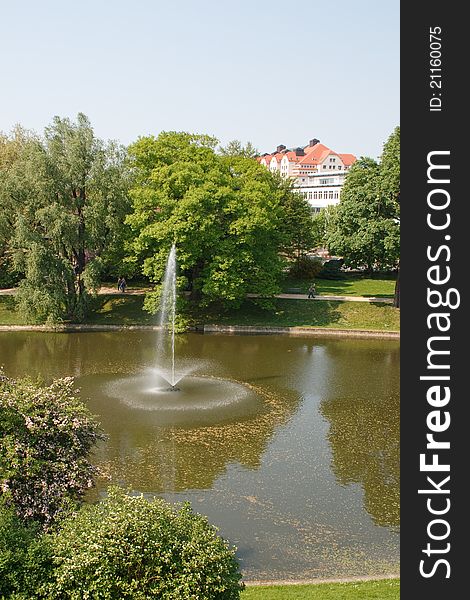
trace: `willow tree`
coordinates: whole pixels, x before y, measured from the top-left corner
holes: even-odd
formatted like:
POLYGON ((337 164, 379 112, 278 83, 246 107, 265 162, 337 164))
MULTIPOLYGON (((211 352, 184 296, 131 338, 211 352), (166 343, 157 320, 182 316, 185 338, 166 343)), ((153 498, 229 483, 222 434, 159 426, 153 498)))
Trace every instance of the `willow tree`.
POLYGON ((127 196, 128 180, 124 149, 112 142, 106 143, 96 138, 90 123, 85 115, 79 113, 76 123, 56 117, 45 131, 43 139, 31 139, 24 146, 19 156, 2 176, 2 195, 7 195, 11 200, 12 213, 11 217, 12 229, 9 243, 13 254, 15 267, 24 274, 18 293, 19 310, 30 320, 43 321, 57 321, 63 319, 81 320, 85 316, 89 294, 97 287, 102 266, 117 260, 123 236, 123 222, 129 206, 127 196))

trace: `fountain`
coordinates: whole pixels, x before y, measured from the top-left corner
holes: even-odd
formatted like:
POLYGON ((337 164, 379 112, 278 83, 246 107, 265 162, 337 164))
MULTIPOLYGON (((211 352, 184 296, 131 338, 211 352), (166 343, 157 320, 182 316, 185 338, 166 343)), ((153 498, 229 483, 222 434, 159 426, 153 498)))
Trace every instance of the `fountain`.
POLYGON ((177 382, 175 374, 175 331, 176 309, 176 247, 173 243, 168 257, 162 287, 160 309, 160 330, 157 339, 157 357, 159 365, 163 365, 166 361, 165 351, 169 339, 170 343, 170 350, 169 354, 170 364, 170 369, 164 369, 161 374, 170 385, 167 391, 181 391, 176 386, 177 382))
POLYGON ((105 390, 108 396, 115 398, 132 408, 147 411, 157 411, 156 415, 159 423, 186 424, 217 422, 235 418, 246 417, 253 411, 259 409, 261 399, 252 386, 245 383, 207 374, 212 370, 210 362, 198 360, 193 358, 189 360, 180 355, 176 358, 176 277, 177 271, 176 248, 174 243, 169 253, 162 285, 159 315, 159 327, 157 333, 155 366, 125 377, 106 378, 105 390))

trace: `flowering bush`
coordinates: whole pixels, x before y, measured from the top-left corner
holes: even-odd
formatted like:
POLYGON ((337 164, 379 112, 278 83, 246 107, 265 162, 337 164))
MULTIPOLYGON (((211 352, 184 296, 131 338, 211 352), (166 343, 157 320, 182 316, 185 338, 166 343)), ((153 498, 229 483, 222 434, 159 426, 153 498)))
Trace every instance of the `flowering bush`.
POLYGON ((86 489, 92 486, 94 469, 87 458, 91 449, 102 436, 98 425, 91 414, 75 395, 72 378, 59 379, 46 387, 39 386, 28 379, 14 380, 5 377, 0 374, 0 491, 7 502, 15 507, 16 512, 21 518, 40 522, 47 529, 62 510, 69 504, 80 499, 86 489))
POLYGON ((48 598, 72 599, 93 598, 148 600, 154 598, 169 600, 237 600, 243 586, 234 552, 217 534, 206 518, 193 513, 188 503, 177 509, 160 499, 149 501, 141 497, 133 497, 116 488, 111 488, 106 499, 95 505, 85 505, 77 514, 69 516, 62 524, 59 532, 52 535, 55 565, 54 582, 51 587, 48 598))

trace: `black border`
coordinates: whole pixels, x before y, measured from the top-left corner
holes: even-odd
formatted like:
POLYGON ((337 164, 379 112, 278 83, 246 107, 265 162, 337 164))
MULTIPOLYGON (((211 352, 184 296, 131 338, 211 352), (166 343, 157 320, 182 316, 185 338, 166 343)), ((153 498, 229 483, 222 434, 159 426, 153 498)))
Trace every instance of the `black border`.
POLYGON ((464 88, 468 78, 466 66, 469 53, 465 42, 470 39, 460 3, 430 1, 423 3, 401 2, 401 314, 401 516, 401 598, 406 599, 450 599, 467 597, 469 593, 465 576, 470 567, 466 567, 468 522, 464 511, 470 503, 465 490, 470 471, 465 461, 470 460, 470 434, 467 405, 470 401, 469 394, 465 387, 465 372, 470 370, 469 345, 466 338, 470 331, 466 314, 466 291, 470 268, 465 241, 470 239, 470 221, 465 218, 470 201, 467 178, 470 184, 470 143, 466 134, 470 104, 464 88), (449 229, 451 256, 449 263, 452 275, 449 286, 457 288, 461 295, 461 307, 449 311, 452 323, 449 333, 451 399, 448 407, 452 422, 445 438, 451 441, 451 449, 446 451, 451 466, 450 493, 451 507, 446 517, 452 529, 447 540, 451 545, 449 554, 436 556, 448 559, 450 566, 450 577, 446 579, 446 569, 441 565, 432 577, 426 579, 419 574, 419 562, 427 557, 422 551, 428 541, 426 529, 431 517, 426 510, 426 497, 417 493, 426 485, 426 475, 419 470, 419 455, 426 450, 426 416, 430 409, 425 397, 429 382, 420 381, 419 376, 425 374, 427 363, 427 340, 431 334, 426 323, 426 316, 432 311, 427 304, 427 270, 430 264, 426 256, 427 245, 441 245, 444 233, 432 231, 426 224, 428 209, 427 154, 437 150, 450 150, 450 185, 445 186, 451 195, 450 213, 452 221, 449 229), (429 29, 438 26, 442 29, 442 90, 430 89, 429 29), (436 91, 442 94, 442 111, 430 112, 429 100, 436 91))

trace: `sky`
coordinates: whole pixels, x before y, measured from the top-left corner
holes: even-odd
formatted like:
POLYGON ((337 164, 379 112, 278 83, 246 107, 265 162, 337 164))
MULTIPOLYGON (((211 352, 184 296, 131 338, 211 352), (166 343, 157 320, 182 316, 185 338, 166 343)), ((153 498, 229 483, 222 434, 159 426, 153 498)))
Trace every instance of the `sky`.
POLYGON ((270 152, 281 143, 288 147, 303 146, 313 137, 338 152, 378 158, 384 142, 399 123, 399 0, 336 0, 332 2, 273 0, 262 2, 258 0, 18 0, 14 2, 0 0, 0 131, 8 133, 16 123, 41 133, 55 115, 74 119, 79 111, 88 115, 98 138, 113 139, 127 145, 141 136, 170 130, 212 134, 224 144, 231 140, 250 141, 261 152, 270 152))

